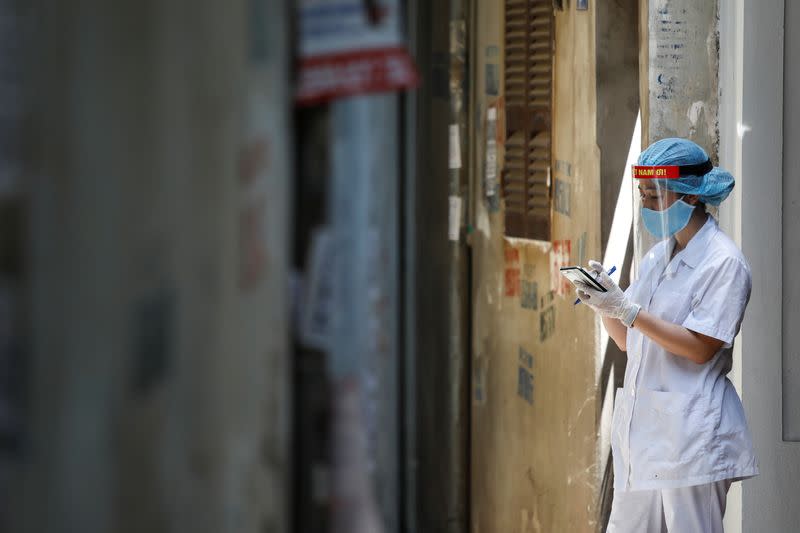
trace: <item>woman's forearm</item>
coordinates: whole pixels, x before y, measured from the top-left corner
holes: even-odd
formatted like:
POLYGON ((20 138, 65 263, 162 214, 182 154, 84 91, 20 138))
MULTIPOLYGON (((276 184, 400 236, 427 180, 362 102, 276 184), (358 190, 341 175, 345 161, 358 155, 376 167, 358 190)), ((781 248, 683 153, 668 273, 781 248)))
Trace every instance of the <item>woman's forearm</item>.
POLYGON ((722 341, 692 331, 682 326, 665 321, 641 309, 632 325, 672 354, 688 359, 698 364, 703 364, 710 360, 722 345, 722 341))
POLYGON ((622 351, 626 351, 627 328, 618 319, 602 316, 602 320, 605 328, 609 335, 622 351))

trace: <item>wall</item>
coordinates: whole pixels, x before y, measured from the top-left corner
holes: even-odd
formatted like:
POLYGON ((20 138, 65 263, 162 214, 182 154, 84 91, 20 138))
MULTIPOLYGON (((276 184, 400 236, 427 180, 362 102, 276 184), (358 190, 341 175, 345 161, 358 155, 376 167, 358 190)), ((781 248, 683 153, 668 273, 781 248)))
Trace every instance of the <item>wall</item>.
POLYGON ((647 29, 643 32, 642 53, 644 57, 642 79, 648 85, 642 85, 642 100, 645 105, 643 114, 645 145, 665 137, 678 137, 689 138, 705 148, 714 159, 718 149, 718 59, 719 55, 717 2, 698 3, 691 0, 643 0, 643 13, 647 14, 647 29))
MULTIPOLYGON (((719 49, 718 2, 695 3, 690 0, 640 0, 640 81, 642 109, 642 147, 664 138, 677 137, 690 139, 705 149, 712 161, 718 162, 719 142, 719 49)), ((634 212, 634 248, 640 254, 652 247, 656 240, 641 226, 639 212, 634 212)), ((637 269, 639 257, 635 257, 634 274, 637 269)), ((718 214, 712 207, 711 213, 718 214)))
POLYGON ((741 221, 742 248, 752 267, 753 290, 742 332, 742 381, 744 405, 753 436, 761 475, 742 484, 742 531, 793 531, 800 518, 800 513, 794 497, 797 477, 800 473, 800 444, 783 440, 782 405, 786 400, 784 387, 792 386, 784 380, 781 351, 794 348, 787 342, 784 329, 797 325, 785 322, 784 311, 797 305, 786 300, 783 283, 796 264, 797 256, 783 255, 795 245, 782 239, 792 239, 797 230, 780 214, 789 210, 794 197, 791 181, 796 181, 796 105, 789 96, 797 81, 795 68, 785 66, 795 57, 796 43, 794 37, 784 37, 784 27, 791 28, 798 16, 796 7, 780 0, 766 3, 742 2, 742 77, 741 121, 737 126, 741 147, 742 172, 740 193, 742 198, 741 221))
POLYGON ((794 59, 798 52, 798 40, 783 31, 800 17, 796 4, 781 1, 761 3, 737 0, 720 3, 720 112, 719 116, 720 162, 737 177, 737 187, 720 209, 720 224, 740 245, 752 268, 753 290, 734 356, 734 368, 731 377, 739 390, 753 437, 761 474, 755 478, 734 484, 729 495, 725 523, 725 531, 794 531, 800 518, 793 494, 800 469, 800 448, 787 431, 797 414, 796 402, 792 400, 795 376, 791 373, 794 345, 791 339, 795 309, 791 295, 795 288, 783 273, 796 265, 796 221, 792 212, 797 199, 796 176, 799 163, 796 156, 798 111, 793 99, 785 97, 798 91, 798 78, 794 59))
POLYGON ((155 532, 286 531, 288 474, 287 303, 289 198, 288 43, 285 4, 232 2, 222 8, 213 2, 156 1, 38 3, 34 90, 36 101, 29 212, 30 400, 13 531, 155 532))
POLYGON ((470 146, 473 154, 472 282, 472 459, 471 486, 472 532, 594 531, 596 518, 596 503, 601 474, 597 467, 597 390, 595 378, 596 325, 593 313, 583 306, 574 307, 572 290, 562 290, 560 274, 553 273, 554 262, 578 263, 600 254, 599 154, 596 143, 595 28, 594 2, 588 11, 576 11, 574 5, 556 15, 555 127, 553 176, 561 191, 570 190, 569 200, 562 196, 561 211, 553 214, 555 248, 549 244, 504 239, 502 206, 495 211, 482 195, 487 133, 487 110, 491 105, 498 109, 498 167, 503 170, 503 3, 476 1, 476 41, 473 48, 473 72, 475 133, 470 146), (499 95, 489 94, 494 85, 500 86, 499 95), (487 85, 487 72, 498 77, 487 85))

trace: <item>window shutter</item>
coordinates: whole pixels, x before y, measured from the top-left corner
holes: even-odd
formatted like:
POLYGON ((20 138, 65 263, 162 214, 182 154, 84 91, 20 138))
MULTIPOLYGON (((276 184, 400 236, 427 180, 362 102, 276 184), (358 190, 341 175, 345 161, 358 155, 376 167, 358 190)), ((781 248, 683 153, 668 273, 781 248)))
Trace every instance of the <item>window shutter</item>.
POLYGON ((549 241, 551 237, 551 205, 552 201, 550 171, 552 155, 551 145, 553 67, 553 41, 554 21, 552 0, 505 0, 505 63, 506 147, 503 177, 503 196, 506 204, 505 219, 507 236, 549 241))

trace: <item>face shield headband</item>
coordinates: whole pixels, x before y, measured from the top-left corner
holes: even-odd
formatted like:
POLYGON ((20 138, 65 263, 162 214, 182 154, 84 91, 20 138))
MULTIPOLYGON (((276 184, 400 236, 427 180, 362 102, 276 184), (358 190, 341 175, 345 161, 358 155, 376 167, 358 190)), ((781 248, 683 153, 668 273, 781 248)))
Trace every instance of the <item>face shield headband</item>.
POLYGON ((684 176, 701 176, 706 174, 713 169, 713 165, 710 159, 703 163, 692 165, 656 165, 652 166, 646 165, 632 165, 632 177, 635 179, 677 179, 684 176))

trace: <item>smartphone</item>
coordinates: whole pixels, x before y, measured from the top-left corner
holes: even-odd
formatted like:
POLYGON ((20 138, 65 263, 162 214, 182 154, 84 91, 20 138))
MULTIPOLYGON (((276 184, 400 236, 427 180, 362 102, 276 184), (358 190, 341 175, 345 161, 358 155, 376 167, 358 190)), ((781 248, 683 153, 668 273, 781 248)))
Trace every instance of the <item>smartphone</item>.
POLYGON ((572 283, 580 282, 584 283, 592 287, 601 292, 607 292, 607 289, 602 286, 594 277, 591 273, 579 266, 560 267, 561 274, 568 278, 572 283))

